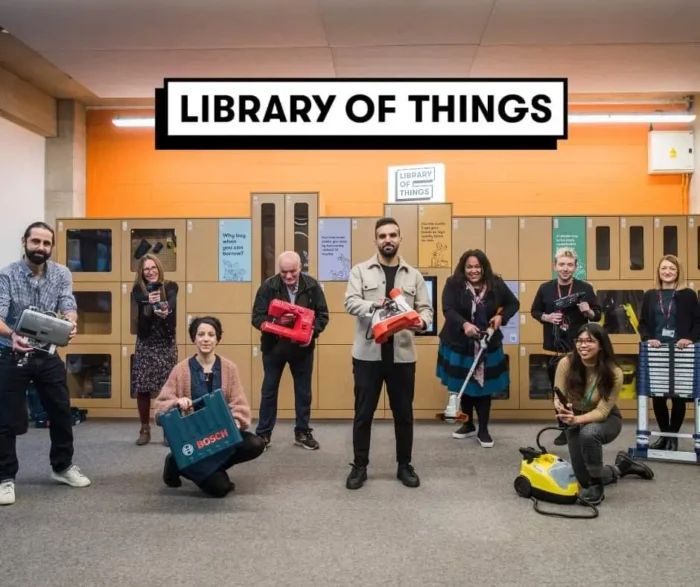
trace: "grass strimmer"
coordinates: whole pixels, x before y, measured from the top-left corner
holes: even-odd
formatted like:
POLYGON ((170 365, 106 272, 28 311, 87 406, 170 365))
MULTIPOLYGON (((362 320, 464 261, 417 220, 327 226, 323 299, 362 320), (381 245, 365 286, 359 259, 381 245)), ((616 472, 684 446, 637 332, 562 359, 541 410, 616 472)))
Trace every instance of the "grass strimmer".
POLYGON ((469 382, 480 362, 481 358, 487 347, 494 330, 489 328, 488 330, 479 332, 479 346, 471 368, 466 377, 458 394, 450 392, 447 406, 444 411, 437 414, 436 417, 441 420, 450 423, 466 421, 466 415, 461 412, 459 408, 461 404, 461 398, 464 393, 469 382))
POLYGON ((514 482, 515 491, 518 496, 531 499, 536 512, 543 515, 574 519, 592 519, 598 517, 598 508, 579 496, 579 485, 576 479, 572 465, 567 461, 554 454, 548 453, 547 449, 540 444, 540 438, 544 431, 555 430, 560 433, 562 428, 555 426, 548 426, 539 431, 536 439, 537 449, 530 447, 522 447, 518 450, 522 456, 520 471, 514 482), (582 505, 593 510, 588 514, 568 514, 557 512, 548 512, 539 508, 539 501, 562 505, 582 505))

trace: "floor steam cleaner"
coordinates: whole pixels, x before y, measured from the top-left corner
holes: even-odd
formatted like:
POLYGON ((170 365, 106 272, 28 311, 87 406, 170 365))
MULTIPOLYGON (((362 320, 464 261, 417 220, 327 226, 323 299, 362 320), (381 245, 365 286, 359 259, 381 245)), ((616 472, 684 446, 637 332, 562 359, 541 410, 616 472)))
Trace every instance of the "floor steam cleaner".
POLYGON ((458 394, 450 393, 447 406, 443 412, 437 414, 437 418, 447 422, 465 421, 467 416, 460 411, 461 399, 471 378, 476 370, 487 347, 490 339, 494 332, 490 327, 488 330, 479 332, 479 346, 471 368, 466 377, 458 394))
POLYGON ((549 426, 541 429, 536 438, 537 449, 530 447, 522 447, 518 450, 522 456, 520 471, 514 482, 515 491, 520 497, 532 499, 535 511, 543 515, 574 519, 592 519, 598 517, 598 508, 579 496, 579 486, 571 464, 557 455, 549 453, 545 447, 540 443, 540 438, 544 431, 555 430, 560 433, 562 428, 555 426, 549 426), (539 501, 563 505, 571 505, 580 504, 592 510, 591 514, 570 514, 542 511, 539 506, 539 501))

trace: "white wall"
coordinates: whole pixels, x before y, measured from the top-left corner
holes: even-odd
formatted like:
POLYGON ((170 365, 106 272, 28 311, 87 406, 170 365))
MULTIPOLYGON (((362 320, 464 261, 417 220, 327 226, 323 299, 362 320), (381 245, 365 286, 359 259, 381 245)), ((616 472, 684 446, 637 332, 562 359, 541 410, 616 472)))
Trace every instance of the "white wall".
POLYGON ((43 221, 45 213, 45 138, 0 117, 0 217, 4 220, 0 236, 0 267, 3 267, 22 256, 21 237, 26 226, 36 221, 43 221))

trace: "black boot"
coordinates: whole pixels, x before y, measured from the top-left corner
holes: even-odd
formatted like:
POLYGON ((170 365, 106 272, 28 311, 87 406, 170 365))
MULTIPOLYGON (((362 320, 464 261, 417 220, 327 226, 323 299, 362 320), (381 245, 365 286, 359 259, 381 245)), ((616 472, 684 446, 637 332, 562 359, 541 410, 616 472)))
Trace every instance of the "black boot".
POLYGON ((399 465, 397 469, 397 477, 405 486, 413 488, 419 487, 420 483, 420 479, 415 472, 414 468, 409 464, 405 464, 403 465, 399 465))
POLYGON ((678 451, 678 438, 672 437, 671 438, 667 438, 666 450, 671 451, 678 451))
POLYGON ((165 458, 163 474, 163 480, 166 485, 173 488, 180 487, 182 483, 179 470, 170 452, 165 458))
POLYGON ((617 455, 615 465, 619 471, 621 478, 630 475, 635 475, 646 480, 652 480, 654 477, 654 473, 646 464, 634 459, 624 452, 620 451, 617 455))
POLYGON ((605 499, 604 488, 600 480, 595 480, 586 488, 582 489, 579 493, 579 498, 589 504, 594 505, 598 505, 605 499))
POLYGON ((361 488, 364 484, 367 479, 367 471, 366 467, 362 466, 358 466, 354 464, 351 464, 352 469, 346 480, 346 488, 348 489, 355 490, 361 488))
POLYGON ((559 446, 565 446, 567 443, 567 439, 566 435, 564 431, 562 431, 558 437, 554 440, 554 445, 559 446))
POLYGON ((659 437, 659 439, 650 445, 649 448, 655 450, 668 450, 668 442, 670 439, 666 437, 659 437))

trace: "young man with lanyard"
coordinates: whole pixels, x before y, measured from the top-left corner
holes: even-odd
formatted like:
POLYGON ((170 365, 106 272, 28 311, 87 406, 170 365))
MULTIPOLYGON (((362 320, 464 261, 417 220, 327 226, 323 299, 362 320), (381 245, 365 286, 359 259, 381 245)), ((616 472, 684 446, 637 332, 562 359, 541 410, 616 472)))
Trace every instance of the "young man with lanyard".
MULTIPOLYGON (((601 319, 602 311, 593 288, 589 283, 573 277, 577 267, 577 254, 571 249, 563 248, 556 251, 553 265, 557 278, 540 285, 531 306, 531 314, 533 318, 543 324, 543 352, 552 357, 548 365, 548 376, 551 388, 553 388, 557 366, 562 357, 573 350, 574 346, 573 338, 581 326, 589 322, 597 322, 601 319), (580 300, 559 310, 555 306, 555 302, 576 294, 583 294, 580 300)), ((566 437, 563 431, 555 441, 555 445, 562 446, 566 444, 566 437)))

